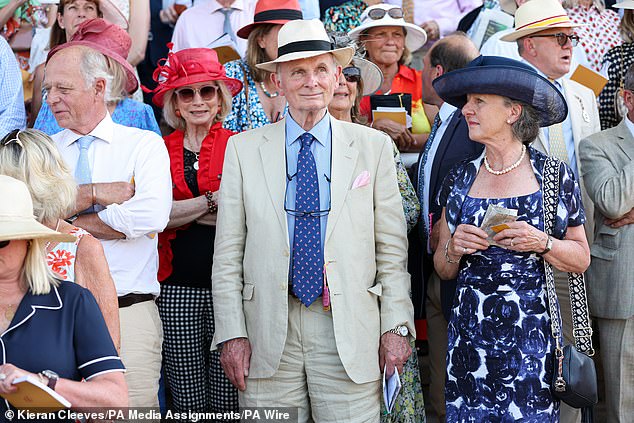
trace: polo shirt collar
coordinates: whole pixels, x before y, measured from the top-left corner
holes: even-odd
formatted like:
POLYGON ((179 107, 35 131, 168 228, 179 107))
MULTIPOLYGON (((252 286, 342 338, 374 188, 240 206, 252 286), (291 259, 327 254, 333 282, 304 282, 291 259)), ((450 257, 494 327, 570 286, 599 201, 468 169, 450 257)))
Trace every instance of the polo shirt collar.
POLYGON ((62 308, 63 304, 57 287, 52 285, 49 294, 38 295, 34 295, 29 289, 20 303, 10 326, 1 334, 3 335, 19 327, 29 320, 39 309, 58 310, 62 308))

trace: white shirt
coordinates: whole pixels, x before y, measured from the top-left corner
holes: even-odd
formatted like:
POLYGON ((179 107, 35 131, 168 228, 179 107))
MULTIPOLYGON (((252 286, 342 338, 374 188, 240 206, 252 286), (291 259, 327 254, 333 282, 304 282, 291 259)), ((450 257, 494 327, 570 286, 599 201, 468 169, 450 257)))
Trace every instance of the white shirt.
POLYGON ((632 122, 627 115, 624 119, 627 127, 630 131, 632 135, 633 138, 634 136, 634 122, 632 122))
MULTIPOLYGON (((223 7, 214 0, 204 3, 185 10, 176 22, 172 39, 174 52, 188 48, 201 48, 208 47, 216 40, 224 34, 224 24, 225 16, 222 12, 223 7)), ((234 11, 229 17, 233 31, 237 34, 239 29, 253 22, 256 0, 235 0, 231 7, 234 11)), ((244 58, 248 40, 236 36, 238 52, 244 58)))
MULTIPOLYGON (((89 133, 97 138, 90 145, 88 152, 93 182, 98 183, 135 181, 135 193, 133 197, 121 204, 111 204, 97 214, 107 226, 124 234, 126 239, 102 240, 101 241, 119 297, 131 293, 150 293, 158 296, 160 289, 157 279, 158 263, 158 232, 162 231, 168 223, 172 202, 172 186, 170 172, 170 161, 163 139, 153 132, 120 125, 113 122, 109 114, 89 133)), ((52 137, 65 161, 74 175, 80 149, 75 141, 82 136, 66 129, 52 137)))

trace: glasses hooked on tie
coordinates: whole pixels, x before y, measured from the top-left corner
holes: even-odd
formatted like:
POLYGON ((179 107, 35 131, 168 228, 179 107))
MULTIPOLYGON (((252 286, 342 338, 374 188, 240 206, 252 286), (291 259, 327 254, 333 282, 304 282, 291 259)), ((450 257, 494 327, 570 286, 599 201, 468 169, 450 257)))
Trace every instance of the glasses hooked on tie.
MULTIPOLYGON (((319 218, 328 215, 331 210, 331 196, 329 195, 328 209, 324 210, 308 210, 304 211, 291 209, 288 205, 288 187, 292 180, 296 180, 297 172, 293 175, 289 175, 287 171, 287 181, 285 193, 285 199, 284 208, 285 212, 295 217, 301 217, 306 218, 310 217, 315 218, 319 218)), ((324 174, 323 176, 325 180, 328 184, 329 190, 331 181, 329 177, 324 174)))

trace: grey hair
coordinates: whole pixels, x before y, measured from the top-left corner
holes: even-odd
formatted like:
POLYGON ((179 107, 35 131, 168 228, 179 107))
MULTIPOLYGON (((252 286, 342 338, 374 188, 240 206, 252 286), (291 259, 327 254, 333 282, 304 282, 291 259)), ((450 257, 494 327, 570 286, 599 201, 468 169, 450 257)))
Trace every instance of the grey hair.
POLYGON ((521 112, 519 118, 511 126, 513 135, 524 144, 527 145, 536 139, 539 133, 540 125, 540 118, 535 108, 529 104, 506 97, 503 97, 505 105, 508 107, 512 107, 513 105, 517 105, 521 106, 521 112))
POLYGON ((623 80, 623 88, 627 90, 632 91, 634 92, 634 64, 632 64, 626 71, 623 80))
POLYGON ((58 286, 59 282, 48 266, 46 260, 45 248, 46 242, 40 239, 33 239, 27 242, 28 247, 22 271, 22 278, 27 284, 33 295, 41 295, 48 294, 53 286, 58 286))
MULTIPOLYGON (((117 101, 115 100, 111 91, 113 83, 113 76, 108 64, 107 57, 98 51, 88 47, 82 46, 78 46, 81 50, 80 71, 87 87, 92 87, 97 79, 104 79, 106 82, 106 87, 104 97, 105 102, 117 101)), ((115 93, 115 98, 121 93, 115 93)))

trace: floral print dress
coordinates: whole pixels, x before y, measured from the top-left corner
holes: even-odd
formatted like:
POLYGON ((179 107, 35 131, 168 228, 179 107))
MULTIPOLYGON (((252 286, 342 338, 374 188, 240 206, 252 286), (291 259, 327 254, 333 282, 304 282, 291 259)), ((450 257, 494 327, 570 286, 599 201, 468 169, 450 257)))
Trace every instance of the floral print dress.
POLYGON ((75 264, 78 245, 82 238, 87 235, 90 236, 88 232, 80 228, 73 227, 69 233, 77 238, 72 242, 61 242, 54 246, 52 250, 48 252, 46 258, 48 267, 53 271, 60 280, 75 282, 75 264))
MULTIPOLYGON (((465 256, 461 262, 457 280, 458 285, 448 329, 447 378, 445 392, 447 422, 495 421, 500 422, 559 422, 559 403, 551 394, 550 389, 553 373, 554 340, 551 334, 546 295, 543 259, 535 253, 520 253, 491 245, 488 249, 465 256)), ((481 157, 471 162, 458 164, 449 174, 440 193, 441 200, 448 197, 446 213, 451 233, 458 224, 480 225, 490 204, 518 210, 518 218, 543 231, 543 196, 541 190, 528 195, 503 199, 473 198, 467 195, 480 167, 481 157)), ((560 193, 554 237, 563 238, 566 228, 583 224, 585 219, 581 203, 579 187, 570 168, 562 164, 560 168, 560 193)), ((545 156, 529 148, 534 171, 540 187, 545 156)))

